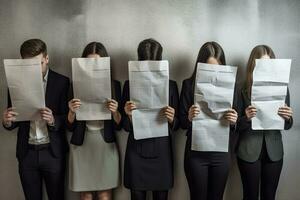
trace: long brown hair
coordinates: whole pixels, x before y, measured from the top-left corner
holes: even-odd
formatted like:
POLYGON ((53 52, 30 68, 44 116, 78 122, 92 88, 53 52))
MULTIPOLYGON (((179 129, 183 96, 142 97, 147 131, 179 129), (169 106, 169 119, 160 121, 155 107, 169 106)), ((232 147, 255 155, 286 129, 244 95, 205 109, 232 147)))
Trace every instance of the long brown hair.
MULTIPOLYGON (((101 57, 108 57, 108 54, 106 49, 102 43, 98 42, 91 42, 85 47, 83 51, 82 56, 84 58, 88 57, 88 55, 93 54, 97 54, 101 57)), ((113 100, 115 98, 115 94, 114 83, 112 77, 112 67, 111 70, 111 91, 113 100)))
POLYGON ((255 47, 252 49, 248 62, 246 72, 246 80, 245 87, 247 94, 247 95, 250 99, 251 95, 251 89, 253 81, 253 71, 255 67, 255 61, 256 59, 260 59, 262 56, 267 55, 272 59, 276 58, 275 57, 275 55, 273 51, 269 46, 265 45, 259 45, 255 47))
POLYGON ((197 71, 197 64, 200 63, 207 63, 208 59, 211 57, 215 58, 221 66, 222 65, 226 65, 225 53, 224 52, 222 48, 217 42, 211 41, 212 42, 207 42, 204 44, 202 46, 199 51, 197 58, 192 76, 189 78, 192 79, 193 85, 192 83, 193 90, 191 91, 194 91, 196 75, 197 71))

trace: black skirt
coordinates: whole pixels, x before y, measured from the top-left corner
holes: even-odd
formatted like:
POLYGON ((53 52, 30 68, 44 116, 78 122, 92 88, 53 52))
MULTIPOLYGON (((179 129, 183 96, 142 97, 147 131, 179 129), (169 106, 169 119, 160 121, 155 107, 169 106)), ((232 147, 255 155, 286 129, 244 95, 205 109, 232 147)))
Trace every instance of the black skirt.
POLYGON ((171 136, 156 138, 140 140, 135 140, 132 133, 130 133, 128 139, 126 153, 125 157, 124 174, 124 184, 126 188, 136 190, 145 190, 149 191, 166 190, 172 188, 173 184, 173 162, 171 144, 171 136))

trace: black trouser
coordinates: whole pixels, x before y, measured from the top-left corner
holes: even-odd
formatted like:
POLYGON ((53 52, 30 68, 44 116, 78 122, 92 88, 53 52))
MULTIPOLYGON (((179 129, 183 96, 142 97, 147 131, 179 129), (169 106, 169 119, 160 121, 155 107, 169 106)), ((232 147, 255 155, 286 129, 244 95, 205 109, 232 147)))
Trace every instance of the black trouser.
POLYGON ((42 200, 42 184, 44 180, 45 184, 49 200, 64 200, 64 181, 65 163, 65 159, 57 158, 53 156, 49 147, 47 147, 40 150, 33 149, 29 149, 27 155, 21 160, 19 160, 19 172, 22 185, 26 200, 42 200))
POLYGON ((271 161, 269 157, 266 148, 264 141, 260 157, 256 162, 247 162, 242 160, 238 157, 238 164, 241 176, 243 187, 243 200, 258 200, 259 194, 260 190, 260 200, 275 200, 276 192, 281 172, 283 163, 282 159, 275 162, 271 161))
POLYGON ((186 147, 185 154, 184 163, 185 173, 188 183, 190 191, 190 200, 222 200, 225 187, 229 172, 230 162, 230 157, 229 153, 221 152, 203 152, 191 151, 188 143, 186 147))
MULTIPOLYGON (((131 190, 131 200, 146 200, 146 197, 147 191, 133 190, 131 190)), ((168 191, 152 191, 153 200, 167 200, 168 198, 168 191)))

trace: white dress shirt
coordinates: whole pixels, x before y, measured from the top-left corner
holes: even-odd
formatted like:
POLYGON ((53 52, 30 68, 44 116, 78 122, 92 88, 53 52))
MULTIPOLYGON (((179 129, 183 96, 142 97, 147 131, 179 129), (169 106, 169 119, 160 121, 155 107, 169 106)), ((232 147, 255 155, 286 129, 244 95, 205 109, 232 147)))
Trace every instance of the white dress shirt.
POLYGON ((90 121, 86 121, 86 126, 87 130, 92 131, 97 131, 103 129, 104 129, 104 121, 102 120, 94 120, 90 121))
MULTIPOLYGON (((50 143, 50 141, 48 133, 47 124, 45 120, 41 119, 36 121, 31 121, 30 124, 29 140, 28 143, 30 144, 37 145, 50 143)), ((45 93, 48 79, 48 76, 49 68, 43 78, 43 83, 45 93)))

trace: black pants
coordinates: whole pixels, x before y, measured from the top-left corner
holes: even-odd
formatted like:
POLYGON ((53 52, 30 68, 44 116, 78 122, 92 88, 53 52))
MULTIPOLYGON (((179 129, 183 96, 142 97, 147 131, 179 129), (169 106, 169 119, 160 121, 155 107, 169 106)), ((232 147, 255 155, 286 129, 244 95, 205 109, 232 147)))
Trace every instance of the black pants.
POLYGON ((243 200, 258 200, 260 190, 260 200, 275 200, 276 192, 283 164, 283 160, 278 161, 274 162, 270 160, 266 148, 265 144, 264 142, 261 154, 258 160, 252 163, 244 161, 238 158, 238 164, 241 176, 243 187, 243 200))
MULTIPOLYGON (((146 197, 147 191, 133 190, 131 190, 131 200, 146 200, 146 197)), ((168 198, 168 191, 152 191, 153 200, 167 200, 168 198)))
POLYGON ((19 173, 22 185, 26 200, 42 200, 42 183, 44 180, 49 200, 64 200, 64 179, 65 163, 65 159, 59 159, 54 157, 51 152, 50 148, 46 148, 41 150, 34 150, 30 149, 25 157, 21 160, 19 160, 19 173))
POLYGON ((222 200, 225 187, 228 176, 230 164, 230 157, 229 153, 217 152, 199 152, 190 150, 190 145, 187 143, 185 152, 184 165, 185 173, 188 183, 190 191, 190 200, 222 200))

